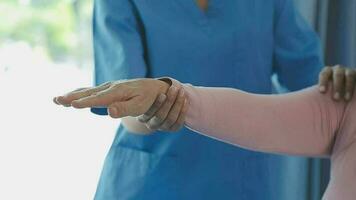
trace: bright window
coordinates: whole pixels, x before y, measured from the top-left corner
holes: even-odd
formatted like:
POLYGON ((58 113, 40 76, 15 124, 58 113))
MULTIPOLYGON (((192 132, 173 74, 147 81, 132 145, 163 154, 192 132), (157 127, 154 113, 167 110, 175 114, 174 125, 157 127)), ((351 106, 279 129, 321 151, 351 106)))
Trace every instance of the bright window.
POLYGON ((93 115, 87 110, 77 110, 56 106, 52 101, 52 97, 81 86, 90 86, 92 82, 91 24, 92 0, 0 0, 0 9, 0 106, 0 199, 13 200, 35 199, 40 200, 85 200, 93 198, 103 162, 107 152, 119 121, 93 115))

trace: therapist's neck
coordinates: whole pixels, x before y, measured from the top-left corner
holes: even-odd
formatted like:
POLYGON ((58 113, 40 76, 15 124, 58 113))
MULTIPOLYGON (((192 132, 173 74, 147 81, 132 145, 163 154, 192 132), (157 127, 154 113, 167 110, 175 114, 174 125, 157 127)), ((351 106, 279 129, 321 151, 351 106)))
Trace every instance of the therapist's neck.
POLYGON ((206 11, 208 8, 208 0, 195 0, 197 4, 200 8, 201 9, 204 11, 206 11))

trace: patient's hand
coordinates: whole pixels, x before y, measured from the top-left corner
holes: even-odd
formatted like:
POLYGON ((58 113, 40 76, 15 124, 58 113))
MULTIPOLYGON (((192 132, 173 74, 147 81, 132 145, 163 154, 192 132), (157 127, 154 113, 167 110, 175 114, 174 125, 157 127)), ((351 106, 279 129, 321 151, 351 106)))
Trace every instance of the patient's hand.
POLYGON ((338 101, 339 100, 344 99, 348 101, 352 99, 354 92, 356 84, 356 70, 351 68, 342 67, 338 65, 339 66, 329 67, 325 67, 320 74, 319 79, 319 87, 321 92, 325 93, 331 88, 328 88, 329 82, 333 81, 332 82, 333 90, 332 95, 333 93, 333 99, 338 101))
POLYGON ((107 107, 111 117, 116 118, 120 118, 128 116, 133 116, 135 117, 146 113, 154 102, 159 94, 166 93, 170 85, 162 81, 153 79, 135 79, 133 80, 109 82, 96 87, 84 88, 73 91, 65 95, 56 97, 54 98, 54 102, 60 105, 71 106, 78 108, 101 107, 107 107))
POLYGON ((183 88, 178 88, 175 86, 171 86, 168 91, 166 95, 162 93, 156 100, 149 110, 143 115, 139 116, 138 119, 140 122, 145 123, 148 128, 152 130, 159 130, 163 131, 176 132, 184 126, 185 117, 188 109, 188 102, 183 88))

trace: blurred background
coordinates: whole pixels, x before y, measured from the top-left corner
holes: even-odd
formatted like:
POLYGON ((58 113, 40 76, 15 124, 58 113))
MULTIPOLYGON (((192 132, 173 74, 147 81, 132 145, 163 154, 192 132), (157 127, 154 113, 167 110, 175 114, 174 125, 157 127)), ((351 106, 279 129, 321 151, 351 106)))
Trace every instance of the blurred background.
MULTIPOLYGON (((92 71, 93 67, 91 23, 93 0, 0 0, 0 6, 0 172, 0 199, 13 200, 31 199, 42 200, 78 200, 92 199, 94 194, 104 158, 109 148, 119 121, 90 114, 87 110, 72 112, 68 108, 58 107, 52 103, 52 97, 80 86, 92 86, 92 71)), ((339 63, 349 66, 356 66, 356 0, 295 0, 297 7, 319 34, 323 43, 326 63, 330 65, 339 63)), ((286 183, 298 182, 301 173, 310 178, 303 188, 292 188, 286 192, 287 196, 302 190, 309 190, 310 199, 319 199, 328 179, 328 161, 306 160, 302 162, 295 160, 288 160, 291 167, 285 172, 289 174, 286 183), (291 173, 296 169, 299 173, 291 173)))
POLYGON ((1 93, 0 104, 0 199, 7 200, 22 200, 26 199, 47 200, 83 200, 92 199, 94 194, 104 158, 107 151, 110 146, 118 121, 92 115, 87 110, 73 112, 66 108, 55 106, 52 102, 52 97, 81 86, 92 86, 92 51, 91 32, 92 0, 0 0, 0 89, 1 93))

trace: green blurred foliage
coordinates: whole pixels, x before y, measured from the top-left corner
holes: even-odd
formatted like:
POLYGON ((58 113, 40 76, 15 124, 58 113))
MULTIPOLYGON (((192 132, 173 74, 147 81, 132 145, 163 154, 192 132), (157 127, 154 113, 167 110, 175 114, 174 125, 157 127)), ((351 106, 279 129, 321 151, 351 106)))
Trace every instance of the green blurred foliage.
POLYGON ((0 43, 6 41, 24 41, 33 46, 40 46, 46 49, 49 56, 54 60, 64 60, 72 57, 79 56, 77 52, 81 45, 80 43, 81 31, 90 32, 91 5, 93 1, 89 0, 0 0, 0 17, 1 21, 0 26, 0 43))

